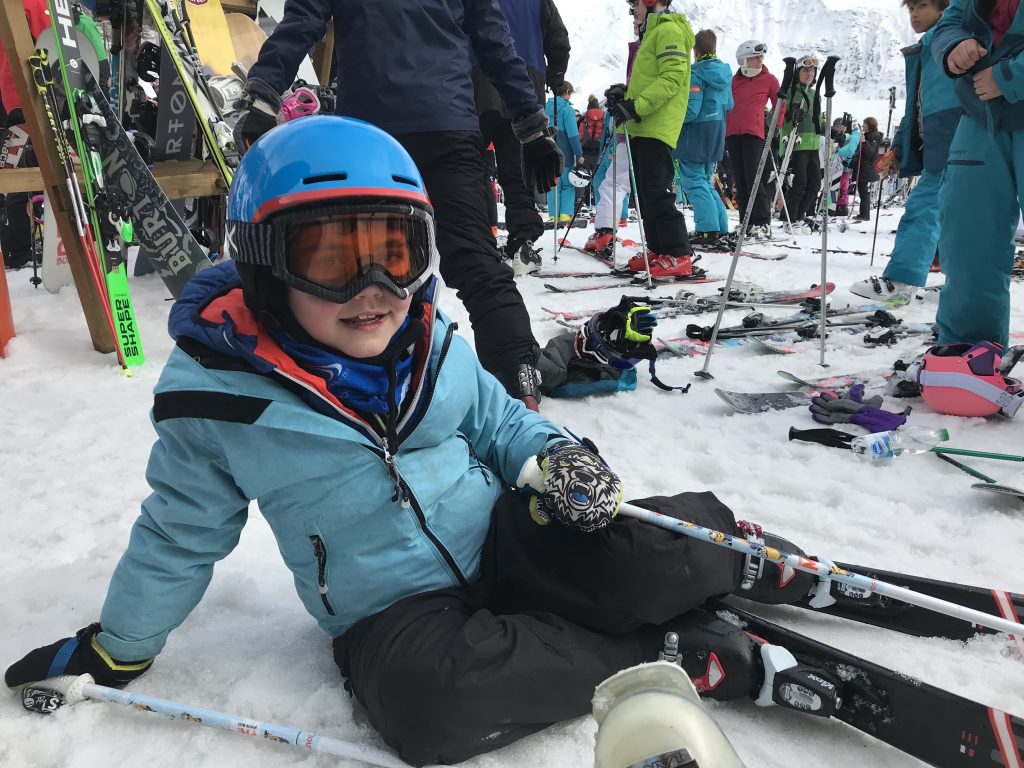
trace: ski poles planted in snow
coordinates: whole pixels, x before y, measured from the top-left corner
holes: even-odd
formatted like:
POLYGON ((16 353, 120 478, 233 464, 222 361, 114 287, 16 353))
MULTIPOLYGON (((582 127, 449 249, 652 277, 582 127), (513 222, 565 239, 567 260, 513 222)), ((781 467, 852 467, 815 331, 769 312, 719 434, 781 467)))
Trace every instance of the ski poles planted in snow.
POLYGON ((76 704, 89 699, 122 705, 138 711, 156 713, 197 725, 216 728, 266 740, 273 743, 296 746, 310 751, 329 754, 384 768, 409 768, 408 764, 392 754, 379 749, 319 735, 293 727, 263 722, 231 714, 189 706, 163 699, 95 684, 91 675, 85 674, 77 677, 67 676, 49 679, 34 686, 26 687, 21 693, 23 706, 28 710, 44 714, 51 713, 65 704, 76 704))
POLYGON ((832 580, 858 591, 888 597, 1020 638, 1024 636, 1024 625, 1019 623, 873 578, 844 570, 827 561, 819 561, 806 557, 785 552, 732 535, 673 518, 627 503, 622 503, 617 514, 637 519, 650 524, 745 554, 764 559, 786 567, 816 575, 818 580, 814 598, 810 602, 811 608, 824 608, 836 601, 830 594, 832 580))
MULTIPOLYGON (((831 150, 832 146, 831 130, 832 100, 835 94, 834 77, 836 64, 840 58, 836 56, 829 56, 822 68, 820 83, 823 83, 826 100, 826 126, 829 126, 829 132, 825 135, 826 147, 825 157, 829 159, 825 172, 824 186, 826 201, 830 192, 832 177, 831 150)), ((821 282, 822 290, 821 297, 822 307, 826 306, 827 294, 825 287, 827 280, 828 235, 829 217, 827 203, 824 207, 821 230, 822 237, 821 256, 821 282)), ((820 364, 822 368, 826 366, 825 356, 826 332, 825 312, 822 316, 820 327, 820 364)))
MULTIPOLYGON (((877 234, 882 200, 882 180, 880 176, 879 183, 879 194, 876 206, 876 213, 874 231, 870 262, 870 266, 873 266, 877 238, 877 234)), ((896 103, 896 87, 889 87, 889 112, 886 133, 886 137, 888 137, 891 129, 892 117, 896 103)))
POLYGON ((796 62, 794 57, 784 58, 785 69, 782 83, 777 95, 778 99, 772 111, 766 137, 753 182, 750 195, 737 236, 737 240, 726 282, 719 305, 718 312, 702 369, 694 374, 700 378, 709 379, 713 378, 709 371, 710 361, 717 341, 718 333, 723 318, 738 262, 742 252, 746 231, 749 225, 757 194, 775 133, 780 109, 785 109, 785 100, 792 86, 796 62))
POLYGON ((641 249, 643 254, 647 284, 648 290, 652 290, 652 281, 650 269, 649 257, 643 224, 643 214, 641 210, 641 202, 638 188, 636 180, 635 169, 631 151, 629 131, 627 126, 624 123, 623 127, 628 165, 631 190, 636 200, 638 211, 638 215, 637 219, 638 223, 641 241, 641 249))

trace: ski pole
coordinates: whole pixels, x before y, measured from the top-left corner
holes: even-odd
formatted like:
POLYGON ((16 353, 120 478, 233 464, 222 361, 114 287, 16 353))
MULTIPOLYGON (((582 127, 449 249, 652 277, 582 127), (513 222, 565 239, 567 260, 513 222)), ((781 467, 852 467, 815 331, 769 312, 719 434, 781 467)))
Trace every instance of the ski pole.
POLYGON ((125 706, 138 711, 155 713, 193 724, 225 730, 245 736, 258 737, 275 744, 287 744, 311 751, 329 754, 384 768, 409 768, 408 764, 392 754, 379 749, 316 734, 288 726, 263 722, 240 716, 186 705, 163 699, 95 684, 90 674, 52 678, 24 689, 22 693, 23 705, 32 711, 48 713, 65 703, 76 704, 89 699, 125 706))
MULTIPOLYGON (((776 198, 775 203, 781 195, 783 210, 785 217, 787 227, 786 231, 791 234, 792 228, 792 221, 788 210, 788 206, 784 195, 781 191, 782 187, 781 182, 777 181, 776 194, 776 198)), ((771 161, 778 181, 781 172, 778 166, 776 165, 774 156, 772 156, 771 161)))
MULTIPOLYGON (((870 266, 873 266, 876 245, 877 235, 882 199, 882 184, 880 178, 879 183, 879 195, 876 207, 876 213, 874 231, 871 254, 870 266)), ((895 108, 896 98, 896 87, 889 87, 889 111, 887 124, 886 137, 888 137, 890 132, 893 112, 895 108)))
POLYGON ((742 538, 677 519, 627 503, 621 503, 618 515, 632 518, 743 554, 764 559, 780 565, 816 575, 819 580, 810 604, 811 608, 823 608, 835 602, 830 593, 832 581, 863 592, 884 596, 1017 637, 1024 637, 1024 625, 1004 618, 973 609, 880 580, 847 571, 827 561, 820 561, 786 552, 742 538))
POLYGON ((944 453, 934 453, 938 458, 970 475, 987 483, 996 483, 996 480, 974 469, 963 463, 952 458, 944 453))
POLYGON ((641 241, 641 245, 646 273, 647 289, 652 291, 653 287, 648 252, 643 223, 643 214, 631 151, 629 131, 626 122, 623 126, 631 190, 636 200, 638 217, 637 218, 641 241))
MULTIPOLYGON (((566 232, 566 237, 568 234, 568 230, 572 228, 586 199, 593 193, 594 179, 596 173, 592 173, 588 185, 574 211, 572 220, 568 224, 566 232)), ((603 160, 607 150, 611 143, 606 141, 599 154, 595 168, 595 172, 603 160)), ((565 237, 558 241, 555 257, 557 261, 557 255, 565 244, 565 237)))
MULTIPOLYGON (((557 261, 558 251, 559 208, 561 185, 561 174, 558 175, 553 191, 553 219, 552 217, 554 238, 553 251, 553 260, 557 261)), ((553 87, 552 92, 553 114, 553 123, 556 144, 558 139, 558 113, 559 109, 557 92, 553 87)))
POLYGON ((968 456, 972 457, 999 460, 1018 462, 1024 462, 1024 456, 978 451, 966 449, 961 449, 942 447, 937 447, 930 450, 936 453, 968 456))
MULTIPOLYGON (((828 57, 822 69, 821 77, 824 87, 826 102, 826 125, 831 127, 832 100, 835 94, 834 80, 835 68, 839 58, 833 55, 828 57)), ((828 228, 829 222, 828 210, 826 206, 822 221, 821 274, 821 306, 827 306, 827 289, 828 228)), ((826 331, 825 315, 823 312, 820 330, 820 363, 821 367, 827 367, 825 359, 826 339, 826 331)), ((831 161, 826 165, 825 180, 826 194, 829 194, 832 178, 832 165, 831 161)), ((826 136, 826 158, 831 156, 831 130, 826 136)))
POLYGON ((712 379, 709 369, 711 358, 717 341, 718 333, 723 318, 738 262, 743 249, 745 234, 751 218, 758 190, 776 129, 779 110, 785 108, 785 99, 792 86, 796 62, 795 57, 786 57, 783 81, 777 94, 777 100, 772 112, 769 126, 745 212, 739 229, 730 267, 719 305, 718 311, 702 369, 694 374, 699 378, 712 379))

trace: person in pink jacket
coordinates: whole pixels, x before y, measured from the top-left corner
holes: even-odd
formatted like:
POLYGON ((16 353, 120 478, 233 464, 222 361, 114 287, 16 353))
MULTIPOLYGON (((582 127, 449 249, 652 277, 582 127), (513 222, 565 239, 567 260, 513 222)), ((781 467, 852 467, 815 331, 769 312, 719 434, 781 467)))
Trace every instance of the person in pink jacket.
MULTIPOLYGON (((726 147, 732 166, 736 186, 737 200, 742 221, 748 205, 754 205, 746 237, 762 240, 771 239, 770 191, 767 182, 770 172, 764 171, 760 184, 754 189, 755 176, 765 140, 765 109, 769 101, 773 108, 778 100, 779 82, 763 64, 767 46, 760 41, 748 40, 739 46, 736 54, 740 69, 734 74, 732 85, 734 108, 728 115, 726 123, 726 147)), ((780 126, 785 114, 780 110, 779 119, 780 126)))

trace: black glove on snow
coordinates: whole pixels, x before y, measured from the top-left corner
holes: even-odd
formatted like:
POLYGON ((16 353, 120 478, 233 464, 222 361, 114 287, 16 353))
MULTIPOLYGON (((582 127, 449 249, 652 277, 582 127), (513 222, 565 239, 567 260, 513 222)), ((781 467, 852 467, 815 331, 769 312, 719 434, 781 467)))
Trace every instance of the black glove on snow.
POLYGON ((563 167, 563 156, 555 141, 553 129, 546 128, 540 136, 522 144, 522 164, 524 181, 528 189, 543 194, 547 193, 557 182, 563 167))
POLYGON ((624 99, 627 88, 626 84, 619 83, 611 86, 604 93, 606 100, 606 106, 609 110, 616 104, 624 99))
POLYGON ((588 532, 600 529, 609 524, 617 512, 622 501, 623 487, 620 479, 593 450, 577 443, 564 441, 542 449, 536 458, 543 478, 540 492, 530 499, 530 511, 535 521, 542 525, 554 518, 566 525, 588 532))
POLYGON ((259 92, 263 89, 257 87, 253 87, 251 83, 247 83, 246 94, 239 103, 238 110, 238 117, 234 126, 233 132, 236 148, 240 156, 244 154, 254 142, 277 125, 277 118, 278 106, 259 92))
POLYGON ((641 117, 637 114, 634 101, 630 99, 617 102, 615 105, 609 108, 609 112, 613 121, 617 127, 629 121, 641 122, 641 117))
POLYGON ((635 350, 638 345, 649 344, 658 321, 651 307, 644 300, 623 296, 618 305, 597 316, 596 327, 601 336, 616 352, 625 355, 635 350))
POLYGON ((35 649, 9 667, 5 674, 5 683, 10 688, 17 688, 58 676, 91 674, 97 684, 112 687, 123 687, 149 669, 154 659, 130 662, 124 662, 112 659, 94 638, 101 630, 100 623, 94 623, 76 632, 75 637, 65 638, 50 645, 35 649))

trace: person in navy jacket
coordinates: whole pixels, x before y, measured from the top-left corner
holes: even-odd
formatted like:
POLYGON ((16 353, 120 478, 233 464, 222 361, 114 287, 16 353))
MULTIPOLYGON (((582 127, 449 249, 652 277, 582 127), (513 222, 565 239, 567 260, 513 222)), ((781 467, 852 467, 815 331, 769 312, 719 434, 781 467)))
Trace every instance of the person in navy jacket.
MULTIPOLYGON (((292 85, 301 60, 323 35, 329 18, 334 20, 338 90, 337 113, 365 120, 395 136, 413 157, 425 181, 436 212, 442 276, 465 303, 474 330, 476 347, 484 367, 495 375, 511 393, 536 408, 539 397, 535 368, 539 348, 530 328, 530 318, 510 271, 502 264, 491 229, 486 202, 486 176, 472 80, 473 56, 496 86, 512 117, 513 132, 521 144, 523 167, 528 186, 546 193, 559 175, 562 162, 524 62, 517 52, 506 20, 495 0, 288 0, 281 23, 263 45, 258 59, 249 72, 246 93, 234 131, 240 152, 276 124, 282 93, 292 85)), ((331 151, 326 146, 310 151, 331 151)))

